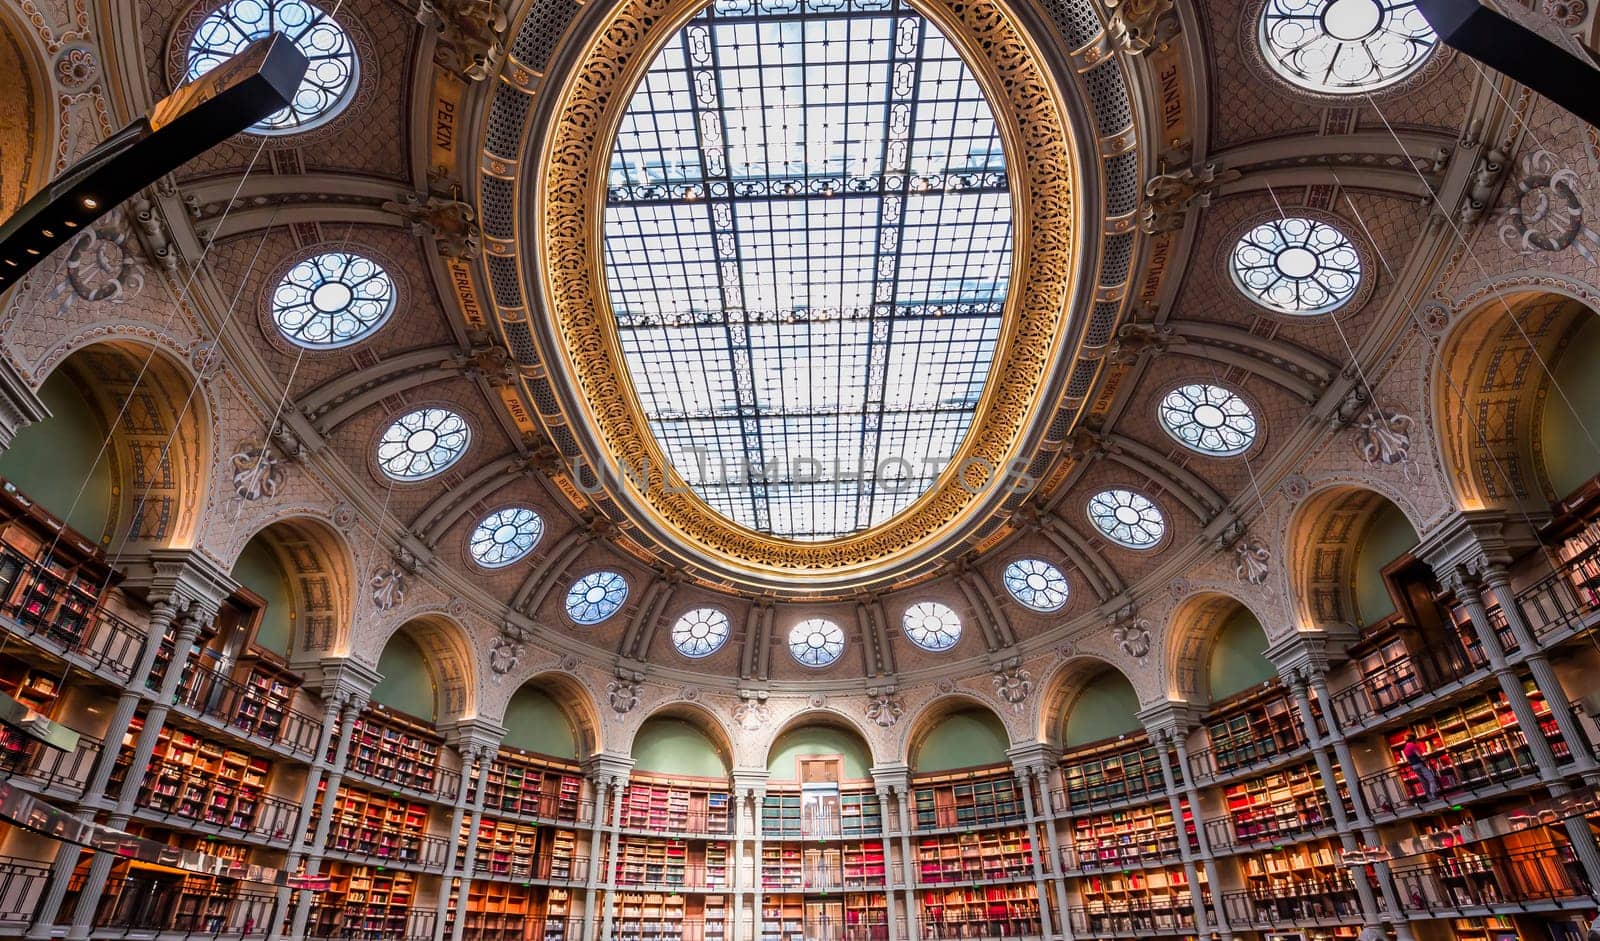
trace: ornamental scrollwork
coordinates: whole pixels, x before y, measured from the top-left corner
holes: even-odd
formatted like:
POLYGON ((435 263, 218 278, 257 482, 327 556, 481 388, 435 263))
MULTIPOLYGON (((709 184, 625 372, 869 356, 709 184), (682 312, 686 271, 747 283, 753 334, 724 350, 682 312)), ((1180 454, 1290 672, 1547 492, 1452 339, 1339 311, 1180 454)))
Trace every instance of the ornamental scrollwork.
POLYGON ((1513 202, 1501 215, 1502 223, 1498 231, 1503 244, 1522 255, 1559 252, 1573 247, 1590 265, 1597 262, 1596 249, 1600 249, 1600 236, 1589 225, 1585 217, 1581 178, 1571 167, 1564 166, 1555 154, 1540 148, 1526 154, 1520 159, 1513 202))
POLYGON ((1142 660, 1149 654, 1152 644, 1152 637, 1150 621, 1142 617, 1124 621, 1112 629, 1112 639, 1125 654, 1137 660, 1142 660))
POLYGON ((1404 466, 1410 463, 1411 434, 1414 424, 1413 419, 1401 413, 1387 411, 1375 406, 1366 411, 1355 423, 1357 450, 1367 464, 1400 465, 1404 466))
POLYGON ((643 678, 642 672, 620 668, 615 673, 615 678, 607 685, 607 694, 609 703, 614 712, 620 716, 628 713, 638 704, 643 678))
POLYGON ((138 295, 143 289, 145 280, 135 241, 123 226, 113 223, 87 229, 68 243, 62 280, 53 287, 50 300, 57 304, 57 314, 64 314, 74 298, 88 302, 121 304, 138 295))
POLYGON ((892 728, 904 712, 903 704, 893 688, 888 689, 868 690, 869 696, 865 711, 865 718, 882 728, 892 728))
POLYGON ((1131 54, 1141 54, 1164 45, 1176 35, 1180 27, 1173 0, 1107 0, 1106 5, 1112 11, 1106 32, 1117 48, 1131 54))
POLYGON ((369 579, 369 586, 374 605, 381 611, 390 611, 404 602, 407 585, 408 574, 398 563, 378 568, 369 579))
POLYGON ((770 710, 767 704, 768 693, 762 691, 740 691, 741 702, 734 707, 731 714, 736 725, 743 730, 753 732, 765 728, 770 721, 770 710))
POLYGON ((241 446, 230 458, 234 491, 238 498, 247 502, 274 497, 282 485, 285 475, 280 461, 270 448, 258 446, 241 446))
POLYGON ((1024 710, 1024 705, 1033 688, 1033 680, 1030 672, 1013 659, 995 671, 992 679, 997 695, 1010 706, 1014 713, 1021 714, 1024 710))
POLYGON ((1236 577, 1247 584, 1258 585, 1264 583, 1269 573, 1271 553, 1267 545, 1257 537, 1250 537, 1237 543, 1234 548, 1235 563, 1234 568, 1236 577))
POLYGON ((499 632, 490 649, 490 667, 497 680, 515 670, 525 652, 525 644, 528 639, 528 635, 525 629, 509 621, 504 621, 501 625, 499 632))

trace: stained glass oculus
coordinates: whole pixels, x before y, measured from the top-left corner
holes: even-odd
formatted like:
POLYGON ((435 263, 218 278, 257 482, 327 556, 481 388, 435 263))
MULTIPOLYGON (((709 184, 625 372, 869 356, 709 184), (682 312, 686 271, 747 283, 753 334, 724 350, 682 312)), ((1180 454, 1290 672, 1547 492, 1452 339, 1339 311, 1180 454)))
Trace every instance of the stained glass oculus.
POLYGON ((394 420, 379 439, 376 457, 386 476, 403 481, 421 480, 439 473, 457 461, 465 451, 470 439, 470 428, 462 416, 448 409, 429 407, 407 413, 394 420))
POLYGON ((675 624, 672 631, 672 641, 676 649, 686 657, 699 658, 707 656, 721 648, 728 638, 730 631, 730 622, 726 613, 714 608, 701 608, 685 613, 675 624))
POLYGON ((791 654, 800 664, 812 667, 826 666, 836 661, 842 653, 844 642, 843 630, 835 623, 824 618, 812 618, 800 622, 791 629, 787 640, 791 654))
POLYGON ((1154 547, 1165 533, 1165 519, 1159 508, 1150 500, 1137 492, 1120 488, 1103 491, 1091 497, 1088 506, 1088 514, 1095 527, 1116 544, 1133 549, 1148 549, 1154 547))
POLYGON ((619 338, 642 409, 667 460, 711 508, 738 524, 781 538, 812 542, 849 535, 889 520, 930 487, 966 435, 993 361, 1011 269, 1013 235, 1006 166, 992 113, 972 73, 937 27, 899 0, 843 0, 819 8, 784 0, 758 6, 718 0, 671 39, 652 64, 628 107, 611 155, 605 233, 608 290, 619 338))
POLYGON ((611 571, 596 571, 583 576, 573 583, 566 597, 566 609, 569 617, 578 624, 591 625, 602 622, 620 610, 628 594, 628 584, 621 574, 611 571))
POLYGON ((393 281, 383 267, 361 255, 343 251, 322 253, 298 262, 289 269, 273 291, 271 312, 275 324, 287 339, 298 345, 313 349, 332 349, 355 343, 379 329, 387 320, 396 304, 393 281))
POLYGON ((249 130, 264 134, 287 134, 311 129, 333 118, 350 102, 358 80, 358 60, 349 35, 326 11, 304 0, 231 0, 202 20, 189 44, 185 76, 190 81, 212 70, 251 42, 274 31, 285 33, 310 62, 291 104, 259 122, 249 130))
POLYGON ((1216 456, 1236 455, 1247 451, 1256 438, 1257 426, 1253 411, 1239 395, 1223 386, 1204 383, 1190 383, 1171 390, 1160 400, 1159 413, 1162 425, 1169 434, 1183 445, 1201 453, 1216 456))
POLYGON ((1359 287, 1362 271, 1359 254, 1346 236, 1335 227, 1312 219, 1292 217, 1267 221, 1245 234, 1234 247, 1230 261, 1233 277, 1239 288, 1263 306, 1285 313, 1308 315, 1327 313, 1347 303, 1359 287))
POLYGON ((1069 589, 1065 576, 1056 566, 1039 559, 1020 559, 1009 564, 1003 572, 1003 581, 1009 593, 1025 606, 1038 612, 1048 612, 1060 609, 1067 601, 1069 589))
POLYGON ((475 562, 486 568, 499 568, 513 563, 529 554, 543 535, 543 519, 531 508, 518 506, 504 507, 484 517, 475 527, 469 540, 469 550, 475 562))
POLYGON ((1292 83, 1312 91, 1335 94, 1358 94, 1373 91, 1398 82, 1424 65, 1438 39, 1413 0, 1268 0, 1261 14, 1259 42, 1272 69, 1292 83))
POLYGON ((962 628, 960 619, 954 610, 939 602, 920 602, 909 607, 903 617, 902 626, 908 638, 919 647, 932 652, 940 652, 952 648, 959 640, 962 628))

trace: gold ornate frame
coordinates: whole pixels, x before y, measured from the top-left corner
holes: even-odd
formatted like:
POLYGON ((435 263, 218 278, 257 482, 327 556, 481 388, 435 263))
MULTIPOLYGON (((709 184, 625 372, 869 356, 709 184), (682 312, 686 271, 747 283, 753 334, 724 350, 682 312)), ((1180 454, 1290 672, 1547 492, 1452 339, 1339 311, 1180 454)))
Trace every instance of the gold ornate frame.
POLYGON ((734 581, 832 588, 887 579, 911 557, 971 530, 1009 491, 1010 481, 989 468, 1005 468, 1022 454, 1041 417, 1058 363, 1073 361, 1086 323, 1076 290, 1085 252, 1080 250, 1080 156, 1061 86, 1006 0, 915 0, 914 8, 936 24, 958 48, 989 99, 1003 141, 1014 208, 1014 244, 1011 285, 994 362, 968 432, 956 455, 931 488, 897 516, 869 530, 829 541, 803 543, 767 536, 723 518, 678 480, 664 479, 666 463, 641 410, 618 342, 603 269, 604 202, 611 143, 636 86, 659 48, 705 5, 706 0, 621 0, 601 17, 554 93, 549 132, 533 157, 537 221, 533 263, 537 286, 558 350, 546 350, 545 362, 572 377, 574 398, 604 454, 649 461, 649 476, 642 482, 617 473, 607 489, 633 521, 663 536, 691 564, 705 565, 734 581))

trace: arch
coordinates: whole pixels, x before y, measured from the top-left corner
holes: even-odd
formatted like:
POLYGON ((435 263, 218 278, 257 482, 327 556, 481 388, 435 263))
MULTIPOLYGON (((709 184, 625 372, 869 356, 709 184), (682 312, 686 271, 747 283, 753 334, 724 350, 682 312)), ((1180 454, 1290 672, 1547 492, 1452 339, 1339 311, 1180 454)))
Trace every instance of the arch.
POLYGON ((513 706, 523 691, 531 689, 548 697, 560 709, 572 731, 577 759, 581 760, 600 751, 602 746, 600 714, 588 687, 571 674, 558 671, 547 671, 528 678, 509 699, 502 722, 509 730, 505 743, 510 747, 521 747, 512 740, 518 732, 513 706))
POLYGON ((206 499, 213 458, 211 410, 208 399, 188 364, 162 347, 135 340, 101 338, 67 352, 41 377, 44 382, 61 370, 85 400, 103 428, 109 430, 110 445, 106 450, 114 482, 114 518, 108 529, 112 550, 193 547, 206 499))
POLYGON ((1419 523, 1404 505, 1373 489, 1354 485, 1336 485, 1314 492, 1296 508, 1286 531, 1286 570, 1298 628, 1314 630, 1358 625, 1362 619, 1357 589, 1360 555, 1375 522, 1382 520, 1386 506, 1403 518, 1415 535, 1419 523))
POLYGON ((6 88, 6 95, 0 97, 0 137, 9 145, 0 152, 0 218, 7 218, 50 180, 57 136, 57 114, 46 62, 33 31, 16 8, 9 5, 0 9, 0 87, 6 88))
POLYGON ((441 724, 475 716, 477 712, 477 663, 471 636, 454 618, 441 613, 429 613, 413 617, 401 624, 384 638, 385 651, 395 634, 403 634, 419 651, 433 685, 435 722, 441 724))
POLYGON ((721 765, 720 776, 726 776, 733 766, 735 753, 732 739, 727 729, 715 715, 703 707, 690 702, 675 702, 654 710, 635 728, 629 746, 629 753, 635 760, 635 771, 686 774, 697 777, 718 777, 710 757, 702 755, 696 764, 683 766, 694 770, 680 770, 674 766, 681 758, 682 744, 692 744, 696 736, 704 741, 721 765), (669 752, 679 753, 672 761, 660 762, 656 757, 669 752))
MULTIPOLYGON (((325 522, 309 516, 294 516, 273 521, 250 537, 232 565, 237 579, 241 561, 250 564, 245 550, 255 544, 268 552, 287 580, 292 608, 289 620, 292 626, 286 655, 292 659, 315 653, 344 656, 348 651, 348 634, 354 606, 355 567, 352 552, 343 534, 325 522)), ((246 586, 262 594, 261 589, 245 582, 246 586)))
POLYGON ((1070 748, 1093 740, 1141 730, 1142 726, 1137 719, 1140 703, 1137 689, 1124 671, 1111 661, 1093 655, 1078 655, 1067 661, 1051 677, 1043 692, 1037 733, 1040 740, 1059 748, 1070 748), (1109 679, 1119 680, 1132 700, 1129 717, 1134 725, 1123 729, 1115 715, 1106 715, 1105 734, 1087 738, 1080 737, 1086 733, 1079 728, 1077 737, 1068 733, 1074 721, 1076 706, 1087 705, 1086 696, 1097 701, 1096 709, 1125 706, 1121 698, 1099 697, 1095 691, 1109 679))
MULTIPOLYGON (((1554 287, 1529 290, 1488 291, 1484 300, 1457 321, 1440 346, 1431 377, 1433 414, 1441 460, 1458 505, 1466 509, 1503 508, 1543 512, 1551 502, 1567 495, 1554 490, 1544 462, 1543 413, 1554 389, 1545 364, 1555 367, 1578 332, 1593 318, 1594 310, 1583 301, 1554 287)), ((1566 403, 1556 394, 1552 407, 1566 408, 1566 403)), ((1600 436, 1600 428, 1590 422, 1590 432, 1600 436)), ((1600 455, 1592 456, 1596 471, 1600 469, 1600 455)))
POLYGON ((1209 705, 1213 699, 1227 696, 1245 686, 1275 674, 1275 669, 1263 655, 1267 642, 1264 624, 1257 612, 1242 600, 1223 592, 1203 591, 1189 596, 1173 610, 1166 633, 1165 659, 1169 698, 1201 706, 1209 705), (1212 670, 1219 639, 1236 630, 1243 618, 1261 633, 1259 651, 1237 651, 1243 656, 1247 654, 1257 658, 1241 664, 1228 664, 1242 668, 1219 676, 1212 670), (1226 681, 1231 688, 1213 690, 1213 681, 1226 681), (1254 680, 1238 680, 1239 676, 1256 676, 1254 680))
POLYGON ((804 754, 841 754, 844 759, 843 777, 849 779, 870 778, 870 769, 878 760, 864 731, 851 717, 825 708, 802 711, 781 725, 768 744, 765 764, 773 780, 797 780, 799 775, 791 773, 797 757, 804 754), (805 748, 815 749, 811 751, 798 750, 805 748))
POLYGON ((1013 744, 1003 719, 989 704, 969 695, 954 693, 933 700, 920 710, 909 727, 904 754, 914 773, 986 765, 1006 760, 1005 751, 1013 744), (961 751, 962 758, 945 758, 945 740, 966 738, 965 733, 971 733, 971 739, 961 751), (930 744, 942 754, 924 754, 924 747, 930 744))

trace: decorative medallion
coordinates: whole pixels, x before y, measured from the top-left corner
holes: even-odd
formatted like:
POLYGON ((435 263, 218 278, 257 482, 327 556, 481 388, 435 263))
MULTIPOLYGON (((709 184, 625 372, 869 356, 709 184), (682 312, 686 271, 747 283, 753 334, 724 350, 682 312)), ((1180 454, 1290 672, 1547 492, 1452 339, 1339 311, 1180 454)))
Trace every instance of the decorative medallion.
POLYGON ((1241 581, 1254 585, 1261 585, 1267 579, 1271 554, 1266 544, 1257 537, 1250 537, 1235 544, 1234 549, 1236 577, 1241 581))
POLYGON ((1033 688, 1031 673, 1020 665, 1020 661, 1014 658, 995 672, 992 679, 997 695, 1009 705, 1014 713, 1021 714, 1024 710, 1024 705, 1033 688))
POLYGON ((1124 653, 1137 660, 1141 660, 1149 654, 1152 642, 1152 637, 1149 620, 1145 618, 1137 618, 1119 624, 1113 628, 1112 639, 1124 653))
POLYGON ((607 686, 608 701, 613 711, 620 715, 624 715, 632 710, 639 702, 643 673, 624 669, 618 668, 613 679, 607 686))
POLYGON ((254 501, 275 496, 283 482, 284 474, 281 464, 270 448, 244 445, 230 457, 234 490, 238 498, 245 501, 254 501))
POLYGON ((741 702, 732 709, 732 717, 736 725, 745 731, 754 732, 766 727, 770 720, 770 711, 766 701, 768 693, 763 692, 740 691, 741 702))
POLYGON ((1413 419, 1397 412, 1388 412, 1375 406, 1364 413, 1356 423, 1358 453, 1367 464, 1406 465, 1410 463, 1411 432, 1414 424, 1413 419))
POLYGON ((388 611, 403 603, 406 591, 407 573, 398 563, 385 567, 381 567, 373 573, 369 581, 369 586, 374 605, 381 611, 388 611))
POLYGON ((504 621, 501 625, 499 632, 490 649, 490 666, 496 680, 515 670, 525 652, 525 643, 529 639, 528 634, 523 628, 509 621, 504 621))
POLYGON ((870 691, 865 711, 865 718, 882 728, 889 728, 895 725, 903 713, 903 703, 893 689, 870 691))

